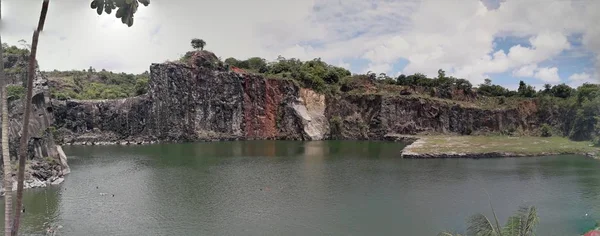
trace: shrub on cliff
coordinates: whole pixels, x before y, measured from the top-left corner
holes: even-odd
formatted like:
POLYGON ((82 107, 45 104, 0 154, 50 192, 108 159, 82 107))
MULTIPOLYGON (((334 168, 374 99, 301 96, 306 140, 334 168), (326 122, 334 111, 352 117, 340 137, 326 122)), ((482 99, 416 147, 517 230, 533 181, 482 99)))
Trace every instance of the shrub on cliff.
POLYGON ((551 137, 552 135, 552 128, 547 124, 543 124, 540 129, 540 135, 543 137, 551 137))
POLYGON ((61 100, 72 99, 108 99, 132 97, 146 93, 149 76, 148 71, 137 75, 131 74, 110 72, 103 69, 99 72, 67 71, 58 71, 44 72, 49 78, 50 91, 52 98, 61 100))
POLYGON ((536 94, 535 88, 530 85, 528 85, 522 81, 520 81, 518 90, 517 91, 518 95, 522 97, 533 98, 536 94))
POLYGON ((298 59, 294 58, 287 59, 280 56, 273 62, 267 62, 264 58, 254 57, 244 60, 240 60, 233 58, 228 58, 223 62, 227 65, 243 69, 247 71, 280 77, 293 79, 301 83, 302 86, 322 92, 326 90, 329 85, 334 85, 338 84, 342 78, 352 75, 349 71, 343 68, 330 65, 324 62, 319 58, 304 62, 298 59))
POLYGON ((24 97, 26 92, 24 87, 19 85, 9 85, 6 87, 7 91, 8 98, 15 98, 19 99, 24 97))
POLYGON ((499 85, 493 85, 491 80, 486 78, 484 84, 480 84, 477 90, 478 93, 485 96, 505 96, 509 97, 509 90, 499 85))

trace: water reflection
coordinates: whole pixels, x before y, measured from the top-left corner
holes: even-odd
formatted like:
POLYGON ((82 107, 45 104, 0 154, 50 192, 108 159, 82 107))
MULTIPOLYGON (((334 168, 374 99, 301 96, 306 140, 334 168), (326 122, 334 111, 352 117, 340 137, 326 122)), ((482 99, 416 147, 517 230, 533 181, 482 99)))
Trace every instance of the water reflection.
POLYGON ((164 144, 134 147, 66 147, 65 151, 71 156, 73 172, 61 187, 42 190, 27 191, 25 201, 27 211, 24 222, 29 232, 42 233, 44 221, 64 225, 63 235, 287 235, 291 234, 326 235, 370 234, 397 235, 434 235, 442 229, 464 230, 466 217, 479 212, 490 213, 486 191, 490 193, 499 218, 504 219, 522 204, 538 205, 541 221, 538 233, 542 235, 575 235, 600 218, 600 174, 596 171, 600 166, 599 162, 575 156, 470 160, 464 159, 403 160, 398 157, 402 145, 382 142, 334 141, 311 142, 275 141, 250 141, 188 144, 164 144), (114 198, 99 195, 100 191, 115 194, 114 198))

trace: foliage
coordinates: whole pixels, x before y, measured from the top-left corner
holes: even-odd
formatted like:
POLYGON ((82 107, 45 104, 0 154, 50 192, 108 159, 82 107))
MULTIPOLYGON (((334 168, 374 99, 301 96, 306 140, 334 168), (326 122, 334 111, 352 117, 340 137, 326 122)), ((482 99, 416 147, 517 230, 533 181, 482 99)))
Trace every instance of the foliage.
POLYGON ((396 84, 403 86, 417 86, 429 88, 434 88, 431 91, 432 96, 436 96, 442 98, 453 99, 453 91, 457 90, 461 91, 465 94, 472 94, 472 85, 469 81, 465 79, 461 79, 453 77, 446 76, 446 72, 440 69, 436 78, 427 78, 424 74, 418 73, 411 75, 407 76, 403 74, 399 75, 396 79, 396 84))
POLYGON ((191 45, 194 49, 198 49, 203 50, 204 46, 205 48, 206 42, 202 39, 195 38, 191 40, 191 45))
POLYGON ((23 55, 29 55, 29 49, 25 48, 19 48, 13 45, 11 46, 5 43, 2 43, 2 49, 4 54, 6 54, 3 56, 7 56, 8 54, 23 55))
POLYGON ((265 74, 271 76, 273 75, 285 78, 290 78, 299 82, 302 86, 316 90, 321 92, 326 91, 327 87, 331 85, 337 85, 341 80, 343 78, 351 75, 351 73, 346 69, 330 65, 324 62, 319 58, 303 62, 296 58, 287 59, 279 56, 275 62, 268 62, 262 58, 254 57, 246 60, 240 60, 233 58, 228 58, 224 61, 227 65, 247 70, 252 72, 265 74))
POLYGON ((521 97, 525 97, 530 98, 534 97, 536 95, 536 91, 535 90, 531 85, 528 85, 522 81, 520 81, 518 91, 517 89, 517 94, 521 97))
POLYGON ((122 73, 114 73, 103 70, 99 72, 65 71, 59 71, 45 72, 49 78, 51 85, 51 96, 56 99, 62 100, 71 99, 112 99, 123 98, 141 95, 147 92, 149 73, 145 72, 138 75, 122 73))
MULTIPOLYGON (((505 225, 501 227, 493 209, 492 210, 494 216, 494 220, 493 222, 484 215, 482 214, 477 214, 470 217, 468 221, 469 225, 467 229, 467 235, 496 236, 533 236, 534 235, 535 228, 539 222, 536 208, 532 206, 533 207, 520 207, 518 211, 514 215, 509 217, 505 225)), ((461 234, 454 234, 447 232, 442 232, 437 236, 458 236, 461 234)))
POLYGON ((551 126, 547 124, 543 124, 540 129, 541 136, 544 137, 551 137, 552 135, 552 130, 551 126))
POLYGON ((24 97, 26 92, 25 87, 18 85, 8 85, 6 89, 7 89, 7 98, 17 98, 19 99, 24 97))
POLYGON ((574 120, 573 128, 571 133, 570 138, 574 140, 590 140, 594 138, 600 129, 600 96, 593 98, 593 100, 584 100, 578 108, 574 120))
POLYGON ((265 73, 269 71, 268 65, 265 59, 258 57, 253 57, 246 60, 238 60, 234 58, 227 58, 224 62, 228 65, 235 67, 244 69, 259 73, 265 73))
POLYGON ((132 26, 134 21, 133 16, 136 11, 140 3, 147 7, 150 3, 150 0, 93 0, 90 5, 91 9, 96 9, 97 14, 100 15, 104 12, 109 15, 111 14, 112 10, 117 9, 116 13, 116 17, 121 19, 122 23, 128 25, 128 28, 132 26))
POLYGON ((493 85, 491 80, 489 79, 485 79, 485 83, 480 85, 479 86, 477 90, 478 93, 485 96, 504 96, 509 97, 514 95, 515 94, 511 94, 509 90, 499 85, 493 85))

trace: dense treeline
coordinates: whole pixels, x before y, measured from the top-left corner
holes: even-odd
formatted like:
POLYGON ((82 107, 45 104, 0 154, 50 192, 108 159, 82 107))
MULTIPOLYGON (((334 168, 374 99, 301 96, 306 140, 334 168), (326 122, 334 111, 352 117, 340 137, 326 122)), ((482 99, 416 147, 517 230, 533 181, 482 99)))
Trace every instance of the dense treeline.
POLYGON ((28 58, 30 51, 26 48, 19 48, 15 46, 10 46, 4 42, 2 45, 3 52, 4 72, 7 78, 7 84, 24 84, 27 73, 28 58))
POLYGON ((330 65, 324 62, 319 58, 304 62, 294 58, 288 59, 279 56, 275 62, 267 62, 265 59, 257 57, 250 58, 246 60, 238 60, 234 58, 228 58, 224 61, 227 65, 251 71, 252 72, 266 74, 286 78, 290 78, 298 81, 305 87, 311 88, 323 92, 328 86, 338 84, 342 78, 350 76, 352 74, 346 69, 330 65))
POLYGON ((59 100, 70 99, 113 99, 130 97, 140 95, 146 93, 149 76, 148 71, 138 75, 122 73, 115 73, 104 70, 98 72, 93 68, 90 67, 88 70, 78 71, 57 71, 45 72, 49 79, 50 83, 51 96, 59 100))

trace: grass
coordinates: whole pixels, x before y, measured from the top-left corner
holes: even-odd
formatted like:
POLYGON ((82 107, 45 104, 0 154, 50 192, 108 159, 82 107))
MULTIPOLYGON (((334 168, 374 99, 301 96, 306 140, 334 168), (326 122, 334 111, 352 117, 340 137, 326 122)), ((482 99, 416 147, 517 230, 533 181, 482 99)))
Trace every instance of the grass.
POLYGON ((592 146, 592 142, 577 142, 561 137, 545 137, 523 136, 519 137, 503 136, 462 136, 436 135, 434 136, 416 136, 420 139, 406 148, 405 151, 420 154, 466 153, 508 153, 528 155, 567 154, 600 153, 600 148, 592 146))

